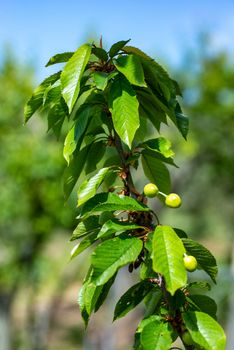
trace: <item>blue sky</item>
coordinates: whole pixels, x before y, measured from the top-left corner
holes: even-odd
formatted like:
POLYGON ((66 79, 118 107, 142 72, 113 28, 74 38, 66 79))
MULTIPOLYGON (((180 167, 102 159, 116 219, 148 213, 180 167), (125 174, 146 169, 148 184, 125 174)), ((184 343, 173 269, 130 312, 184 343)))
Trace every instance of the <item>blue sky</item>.
POLYGON ((158 58, 172 64, 178 64, 182 56, 183 48, 195 48, 196 41, 199 31, 209 31, 213 36, 213 44, 215 48, 226 48, 234 53, 234 0, 219 0, 173 1, 141 0, 96 1, 92 0, 52 1, 47 0, 33 1, 24 0, 16 1, 8 0, 1 3, 0 20, 0 58, 6 42, 11 45, 21 62, 33 61, 37 71, 37 77, 43 78, 49 73, 43 66, 54 53, 73 50, 87 38, 89 33, 99 37, 102 33, 104 41, 108 46, 115 41, 132 38, 132 45, 139 47, 158 58))

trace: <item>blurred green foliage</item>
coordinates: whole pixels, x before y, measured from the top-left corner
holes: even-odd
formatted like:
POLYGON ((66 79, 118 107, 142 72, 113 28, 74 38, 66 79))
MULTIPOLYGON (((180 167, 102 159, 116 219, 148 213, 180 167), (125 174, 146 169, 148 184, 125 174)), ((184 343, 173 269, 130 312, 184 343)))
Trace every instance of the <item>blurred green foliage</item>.
POLYGON ((223 52, 212 52, 212 45, 206 37, 198 43, 197 52, 186 52, 183 64, 177 72, 178 79, 182 84, 184 109, 190 118, 190 131, 187 143, 179 142, 171 135, 176 152, 178 163, 181 169, 178 176, 174 180, 174 187, 182 194, 184 205, 177 218, 179 223, 185 222, 188 230, 195 237, 200 236, 204 239, 212 240, 216 238, 223 240, 224 245, 232 236, 232 228, 234 221, 232 213, 234 202, 234 186, 233 182, 234 172, 233 152, 234 134, 234 68, 229 55, 223 52))
MULTIPOLYGON (((56 256, 56 249, 52 250, 52 254, 46 256, 45 250, 52 240, 59 241, 62 232, 64 241, 68 240, 68 233, 74 225, 75 214, 69 205, 64 205, 61 180, 64 169, 64 161, 61 155, 61 144, 51 135, 44 136, 46 125, 42 118, 38 118, 27 127, 23 126, 23 107, 32 90, 34 82, 33 70, 27 66, 21 66, 10 52, 6 52, 0 71, 0 179, 1 183, 0 202, 0 235, 1 239, 0 254, 0 311, 8 312, 6 318, 15 312, 12 308, 21 290, 30 291, 31 295, 26 293, 27 297, 28 309, 26 319, 31 320, 31 327, 35 326, 33 322, 37 319, 34 314, 36 291, 39 285, 48 283, 49 279, 61 278, 58 271, 59 262, 56 256)), ((65 252, 61 250, 57 255, 63 256, 65 252)), ((11 341, 15 343, 13 335, 11 341)), ((18 331, 17 338, 21 337, 18 331)), ((22 330, 26 327, 22 325, 22 330)))
POLYGON ((23 127, 23 106, 32 89, 32 72, 30 68, 18 66, 13 57, 7 54, 1 68, 0 75, 0 140, 1 144, 0 153, 0 176, 2 185, 0 199, 1 214, 0 218, 1 250, 0 285, 1 289, 15 288, 19 280, 25 278, 20 276, 33 268, 33 263, 38 257, 44 243, 48 240, 50 235, 58 229, 72 226, 74 213, 64 204, 61 187, 61 179, 64 163, 58 151, 60 144, 49 135, 45 136, 44 132, 45 126, 42 120, 27 127, 23 127), (14 266, 12 270, 8 269, 14 266))
MULTIPOLYGON (((25 127, 23 125, 23 107, 32 90, 34 83, 33 70, 29 67, 20 66, 12 55, 7 53, 0 68, 0 179, 1 183, 0 202, 0 296, 8 294, 15 296, 16 291, 23 287, 43 282, 53 276, 51 261, 57 261, 53 254, 44 253, 52 238, 55 243, 61 231, 66 233, 61 239, 65 242, 68 237, 66 230, 70 233, 74 224, 75 211, 64 204, 61 181, 64 165, 62 157, 62 142, 58 142, 49 134, 45 135, 45 120, 36 118, 25 127)), ((178 140, 178 135, 170 135, 176 152, 176 157, 180 170, 174 176, 174 189, 181 194, 183 199, 183 206, 176 214, 172 211, 163 212, 163 222, 170 224, 170 220, 191 233, 195 237, 200 236, 213 244, 212 249, 221 256, 222 260, 230 260, 232 229, 234 222, 233 210, 234 202, 234 164, 233 160, 234 128, 234 67, 229 56, 222 52, 210 52, 210 42, 203 41, 196 52, 186 54, 183 66, 177 72, 177 78, 183 87, 183 105, 191 120, 190 131, 187 143, 178 140)), ((217 291, 218 303, 227 298, 229 276, 221 272, 221 276, 227 286, 223 292, 217 291)))

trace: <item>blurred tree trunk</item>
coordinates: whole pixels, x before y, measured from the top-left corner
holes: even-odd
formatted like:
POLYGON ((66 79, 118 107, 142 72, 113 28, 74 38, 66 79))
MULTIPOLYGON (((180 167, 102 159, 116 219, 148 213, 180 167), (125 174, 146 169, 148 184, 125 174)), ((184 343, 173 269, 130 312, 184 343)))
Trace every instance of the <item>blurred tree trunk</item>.
POLYGON ((37 289, 36 284, 31 281, 31 290, 28 297, 27 318, 27 336, 28 346, 30 350, 44 350, 47 348, 48 338, 48 334, 50 326, 51 310, 50 306, 39 305, 37 299, 37 289))
POLYGON ((12 295, 10 294, 6 294, 2 293, 1 295, 0 293, 0 350, 11 350, 11 315, 12 295))

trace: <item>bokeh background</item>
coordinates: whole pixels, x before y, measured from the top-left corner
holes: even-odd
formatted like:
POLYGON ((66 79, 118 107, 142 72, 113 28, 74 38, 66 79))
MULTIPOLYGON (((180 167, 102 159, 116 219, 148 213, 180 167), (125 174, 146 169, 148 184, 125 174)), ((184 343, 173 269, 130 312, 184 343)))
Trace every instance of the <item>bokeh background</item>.
MULTIPOLYGON (((55 68, 44 68, 49 57, 59 52, 72 51, 85 41, 97 40, 102 34, 104 45, 107 49, 113 42, 131 38, 133 45, 141 48, 166 67, 182 86, 184 98, 182 104, 186 113, 190 118, 190 134, 186 143, 175 130, 165 130, 165 134, 172 140, 179 169, 171 172, 173 180, 173 190, 181 194, 184 205, 177 211, 157 207, 162 222, 182 228, 213 251, 217 258, 220 269, 217 286, 213 286, 211 293, 219 307, 219 319, 228 334, 228 350, 233 350, 234 338, 234 247, 233 238, 234 216, 234 6, 233 0, 161 1, 145 0, 93 1, 45 1, 9 0, 1 3, 0 20, 0 253, 0 350, 70 350, 74 349, 95 350, 130 350, 134 331, 142 313, 142 306, 122 320, 112 323, 112 313, 116 300, 132 284, 136 276, 129 277, 123 269, 107 301, 98 314, 94 316, 86 333, 82 323, 76 301, 81 282, 88 265, 87 253, 69 263, 69 253, 73 245, 68 241, 75 224, 75 195, 64 205, 61 180, 65 162, 62 158, 62 142, 46 131, 47 127, 43 115, 33 119, 27 126, 23 126, 23 106, 35 86, 55 68)), ((200 278, 207 278, 201 273, 200 278)))

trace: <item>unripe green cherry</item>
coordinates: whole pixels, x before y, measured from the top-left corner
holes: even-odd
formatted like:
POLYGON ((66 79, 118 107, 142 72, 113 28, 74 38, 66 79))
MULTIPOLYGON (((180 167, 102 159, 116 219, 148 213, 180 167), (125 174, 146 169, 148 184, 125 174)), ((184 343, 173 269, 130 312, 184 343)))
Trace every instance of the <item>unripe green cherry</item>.
POLYGON ((174 193, 171 193, 166 196, 165 203, 168 207, 172 208, 176 208, 180 207, 182 202, 180 196, 178 194, 174 193))
POLYGON ((197 261, 195 257, 190 255, 185 255, 183 259, 184 265, 187 271, 192 272, 196 270, 198 263, 197 265, 197 261))
POLYGON ((157 195, 159 191, 158 187, 154 184, 153 183, 149 183, 145 185, 144 188, 144 192, 145 196, 149 197, 150 198, 156 197, 156 195, 157 195))
POLYGON ((184 344, 189 345, 194 345, 194 343, 190 334, 188 331, 185 331, 182 336, 182 341, 183 339, 184 344))

